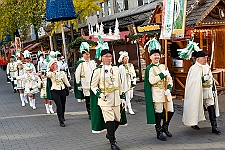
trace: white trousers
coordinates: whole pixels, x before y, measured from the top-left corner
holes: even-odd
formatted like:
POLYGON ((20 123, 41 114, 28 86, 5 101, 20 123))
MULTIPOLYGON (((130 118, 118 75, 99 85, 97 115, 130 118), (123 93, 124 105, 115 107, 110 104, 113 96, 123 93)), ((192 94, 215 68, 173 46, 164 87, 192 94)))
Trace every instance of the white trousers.
MULTIPOLYGON (((167 109, 166 108, 166 103, 164 102, 154 102, 154 108, 156 113, 162 113, 163 112, 163 108, 167 109)), ((174 112, 173 101, 172 100, 167 102, 168 106, 167 108, 169 109, 166 111, 170 112, 174 112)))
POLYGON ((103 117, 105 122, 110 121, 115 121, 113 120, 120 122, 121 119, 120 106, 100 106, 100 107, 102 111, 103 117))

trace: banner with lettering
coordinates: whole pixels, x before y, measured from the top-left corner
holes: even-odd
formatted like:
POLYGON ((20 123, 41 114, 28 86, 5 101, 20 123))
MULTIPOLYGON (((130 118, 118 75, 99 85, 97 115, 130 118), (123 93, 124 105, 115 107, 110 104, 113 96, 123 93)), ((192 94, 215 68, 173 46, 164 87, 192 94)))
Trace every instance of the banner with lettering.
POLYGON ((170 39, 171 37, 172 32, 173 28, 173 24, 174 8, 174 0, 163 0, 163 4, 162 19, 162 27, 161 32, 160 39, 170 39))

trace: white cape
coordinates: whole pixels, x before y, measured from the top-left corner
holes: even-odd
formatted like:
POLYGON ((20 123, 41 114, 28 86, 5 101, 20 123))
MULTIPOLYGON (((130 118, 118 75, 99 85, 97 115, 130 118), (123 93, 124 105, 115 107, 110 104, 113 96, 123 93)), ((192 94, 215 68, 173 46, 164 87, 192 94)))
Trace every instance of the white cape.
MULTIPOLYGON (((190 126, 197 125, 199 121, 207 120, 205 119, 203 102, 203 97, 202 78, 201 80, 202 74, 202 66, 198 63, 197 62, 192 66, 190 68, 187 77, 186 81, 185 90, 184 102, 183 111, 183 116, 182 120, 184 124, 185 125, 190 126)), ((219 115, 218 98, 216 93, 215 103, 215 107, 216 117, 220 116, 219 115)))

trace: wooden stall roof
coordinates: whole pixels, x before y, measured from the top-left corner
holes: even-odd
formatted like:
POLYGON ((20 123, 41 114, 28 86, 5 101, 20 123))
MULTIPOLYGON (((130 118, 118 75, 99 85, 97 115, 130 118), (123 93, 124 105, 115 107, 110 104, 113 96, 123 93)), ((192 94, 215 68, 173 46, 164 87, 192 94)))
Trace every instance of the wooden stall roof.
MULTIPOLYGON (((189 14, 187 15, 186 20, 186 26, 201 26, 202 24, 220 22, 220 23, 224 22, 225 25, 225 17, 221 19, 214 18, 209 15, 215 7, 216 6, 220 3, 225 5, 225 0, 209 0, 205 1, 205 3, 201 5, 198 5, 198 4, 192 9, 193 4, 197 1, 195 0, 187 0, 187 11, 191 10, 189 14)), ((154 12, 151 18, 150 19, 150 24, 155 23, 154 20, 154 16, 157 14, 161 13, 162 10, 163 0, 156 0, 158 3, 155 8, 154 12)))
MULTIPOLYGON (((193 25, 195 26, 199 24, 210 12, 209 9, 213 9, 214 5, 218 4, 220 0, 207 0, 202 6, 196 5, 192 11, 187 15, 186 20, 186 25, 189 26, 193 26, 193 25)), ((191 9, 191 7, 195 2, 197 0, 187 0, 187 11, 191 9)))

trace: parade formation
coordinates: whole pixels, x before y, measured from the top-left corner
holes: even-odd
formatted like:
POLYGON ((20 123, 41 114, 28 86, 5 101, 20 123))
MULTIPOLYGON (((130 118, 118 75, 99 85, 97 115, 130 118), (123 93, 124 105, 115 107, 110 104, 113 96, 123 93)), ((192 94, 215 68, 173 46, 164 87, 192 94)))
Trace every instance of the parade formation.
MULTIPOLYGON (((139 12, 129 19, 119 18, 124 30, 125 22, 133 17, 133 22, 127 27, 129 31, 119 31, 119 22, 116 17, 115 27, 106 23, 107 34, 104 33, 104 26, 102 21, 100 27, 98 21, 101 8, 109 11, 106 5, 112 6, 113 4, 103 2, 95 5, 85 1, 91 7, 83 8, 76 15, 74 7, 72 0, 62 1, 47 0, 45 13, 40 12, 42 19, 37 21, 47 25, 42 27, 43 32, 48 34, 50 44, 46 47, 43 41, 39 42, 36 36, 37 43, 21 47, 19 34, 24 30, 18 26, 13 34, 16 42, 11 42, 11 46, 16 48, 11 50, 7 45, 10 40, 9 30, 6 28, 6 39, 0 42, 2 50, 0 54, 0 65, 6 76, 6 81, 13 89, 7 92, 14 92, 20 104, 18 107, 22 110, 29 108, 29 114, 37 112, 41 106, 37 106, 37 97, 41 98, 45 116, 57 116, 58 121, 54 122, 61 133, 67 130, 68 123, 66 113, 70 113, 72 118, 74 114, 85 115, 82 119, 88 122, 89 128, 85 136, 102 134, 105 140, 111 145, 107 147, 113 150, 121 150, 122 141, 121 134, 129 125, 129 119, 134 118, 136 122, 135 132, 141 135, 143 131, 149 134, 142 139, 150 142, 150 136, 161 144, 168 143, 173 139, 179 139, 184 127, 188 126, 186 132, 191 134, 204 128, 200 123, 207 120, 211 123, 210 132, 203 135, 217 136, 223 134, 223 129, 218 127, 220 114, 218 95, 218 89, 225 91, 224 72, 225 61, 217 58, 225 56, 223 44, 225 40, 222 36, 220 27, 203 30, 202 25, 216 25, 216 21, 206 22, 211 19, 218 19, 224 24, 221 20, 225 17, 225 1, 216 1, 211 10, 205 13, 204 18, 197 19, 196 27, 185 28, 186 17, 199 7, 205 6, 206 1, 195 1, 186 12, 187 1, 177 0, 165 0, 157 4, 153 1, 147 3, 156 5, 155 11, 151 11, 151 19, 141 23, 139 27, 135 27, 135 20, 141 16, 139 12), (135 109, 134 96, 139 83, 144 83, 143 89, 144 97, 142 108, 147 116, 140 116, 147 121, 138 121, 139 110, 135 109), (178 119, 175 104, 176 95, 182 97, 182 118, 179 119, 181 126, 175 130, 171 130, 175 118, 178 119), (86 110, 82 112, 67 112, 66 103, 69 95, 73 95, 74 102, 86 110), (89 36, 85 36, 83 27, 80 32, 81 38, 74 39, 73 26, 87 21, 89 36), (66 42, 69 38, 64 36, 66 27, 71 30, 71 37, 73 41, 69 51, 66 42), (62 34, 61 43, 55 38, 60 26, 62 34), (139 128, 140 124, 145 124, 146 128, 139 128), (98 16, 89 16, 98 12, 98 16), (208 13, 211 18, 205 19, 208 13), (223 42, 218 42, 221 37, 223 42), (54 40, 51 39, 54 32, 54 40), (125 44, 119 46, 115 44, 125 44), (153 133, 148 132, 153 129, 153 133), (64 21, 73 20, 70 22, 64 21)), ((36 30, 35 23, 29 23, 31 37, 36 30)), ((85 128, 79 119, 75 127, 79 130, 85 128)), ((0 6, 7 6, 8 2, 0 2, 0 6)), ((122 6, 117 2, 118 8, 123 14, 122 6)), ((14 6, 25 5, 21 0, 14 6)), ((111 16, 105 12, 100 15, 111 16)), ((43 12, 41 4, 40 8, 36 7, 43 12)), ((125 140, 127 133, 123 133, 125 140)), ((83 1, 77 3, 81 6, 83 1)), ((29 115, 22 114, 24 118, 29 115)), ((23 10, 19 6, 17 10, 23 10)), ((94 141, 88 139, 90 143, 94 141)), ((29 11, 23 14, 29 14, 29 11)), ((121 14, 115 17, 123 16, 121 14)), ((29 22, 24 20, 20 22, 29 22)), ((97 144, 93 142, 92 146, 97 144)), ((1 35, 3 31, 1 27, 1 35)), ((85 139, 78 142, 83 142, 85 139)), ((108 143, 103 141, 99 142, 108 143)))
MULTIPOLYGON (((118 62, 122 64, 118 67, 112 63, 113 53, 109 48, 108 43, 102 42, 97 46, 98 50, 95 57, 101 61, 99 67, 94 60, 90 59, 90 45, 86 42, 81 43, 79 51, 82 56, 75 66, 74 77, 74 91, 69 82, 71 77, 66 63, 62 61, 62 55, 58 52, 51 51, 49 55, 39 51, 38 54, 37 74, 35 67, 30 61, 30 51, 24 51, 24 63, 20 60, 16 60, 15 56, 10 56, 10 61, 7 66, 7 81, 11 81, 13 86, 14 92, 18 91, 22 106, 26 106, 28 95, 29 105, 36 110, 35 99, 36 95, 40 92, 40 98, 44 99, 47 114, 54 113, 52 101, 56 103, 56 111, 58 118, 61 127, 65 127, 65 112, 66 96, 68 96, 69 92, 74 93, 77 100, 85 99, 87 112, 89 117, 92 128, 92 133, 101 133, 106 131, 106 137, 109 141, 113 150, 119 150, 116 140, 115 132, 120 125, 126 126, 129 122, 126 117, 126 112, 132 115, 135 114, 131 106, 131 101, 133 97, 134 88, 136 85, 136 74, 133 66, 129 61, 129 56, 127 51, 119 51, 120 56, 118 62)), ((167 139, 164 134, 168 137, 172 137, 172 133, 169 130, 169 125, 174 113, 174 107, 171 92, 173 85, 172 77, 165 65, 160 63, 161 53, 161 44, 154 38, 149 41, 148 50, 150 55, 151 63, 146 69, 144 83, 146 110, 147 124, 155 124, 156 136, 159 140, 166 141, 167 139)), ((206 120, 204 113, 204 109, 208 110, 210 120, 212 128, 212 133, 220 134, 221 132, 218 130, 216 118, 219 114, 218 98, 214 80, 211 72, 210 67, 207 63, 207 54, 198 47, 194 47, 192 53, 188 53, 197 60, 194 65, 189 69, 186 85, 183 115, 183 124, 197 130, 201 130, 197 122, 206 120)), ((184 56, 182 49, 180 56, 184 56)))

